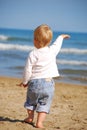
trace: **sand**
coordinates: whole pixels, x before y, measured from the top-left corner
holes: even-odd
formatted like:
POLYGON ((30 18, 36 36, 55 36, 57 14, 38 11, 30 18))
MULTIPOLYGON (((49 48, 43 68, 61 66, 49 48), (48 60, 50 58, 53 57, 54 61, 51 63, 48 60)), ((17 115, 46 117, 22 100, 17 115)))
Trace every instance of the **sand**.
MULTIPOLYGON (((60 83, 56 83, 55 89, 55 93, 51 108, 50 113, 51 114, 48 114, 44 124, 46 130, 87 130, 87 87, 85 86, 69 84, 60 83)), ((21 79, 14 78, 8 77, 0 77, 0 130, 33 130, 37 129, 38 130, 38 128, 36 128, 28 124, 22 122, 26 117, 27 115, 26 110, 23 106, 26 96, 26 88, 22 88, 15 85, 21 82, 21 79)), ((37 113, 35 113, 35 117, 34 122, 36 122, 36 119, 37 113)))

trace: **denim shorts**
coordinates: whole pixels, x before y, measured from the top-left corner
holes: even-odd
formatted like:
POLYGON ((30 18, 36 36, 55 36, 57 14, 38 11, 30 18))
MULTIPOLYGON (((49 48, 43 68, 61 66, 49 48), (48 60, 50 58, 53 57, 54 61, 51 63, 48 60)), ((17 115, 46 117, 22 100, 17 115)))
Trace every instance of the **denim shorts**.
POLYGON ((49 113, 51 104, 53 98, 54 92, 54 81, 52 78, 50 81, 46 81, 46 79, 42 78, 44 79, 33 79, 30 81, 29 82, 27 90, 27 96, 26 101, 24 105, 25 108, 31 110, 36 110, 38 112, 44 112, 49 113))

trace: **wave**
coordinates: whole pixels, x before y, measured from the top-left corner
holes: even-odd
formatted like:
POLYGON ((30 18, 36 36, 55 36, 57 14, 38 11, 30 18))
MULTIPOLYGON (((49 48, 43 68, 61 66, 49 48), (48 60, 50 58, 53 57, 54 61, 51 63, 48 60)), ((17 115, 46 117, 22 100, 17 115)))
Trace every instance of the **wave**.
POLYGON ((81 69, 73 69, 75 68, 70 69, 62 68, 64 69, 60 69, 60 73, 63 74, 67 74, 65 75, 70 74, 69 76, 72 75, 77 76, 75 75, 82 77, 83 77, 83 76, 87 78, 87 70, 84 70, 80 68, 81 69))
POLYGON ((30 41, 31 43, 32 39, 20 37, 13 37, 2 35, 0 35, 0 40, 7 41, 30 41))
POLYGON ((56 78, 56 82, 58 79, 58 82, 62 82, 69 83, 78 84, 82 85, 81 84, 85 86, 87 86, 87 77, 83 76, 77 76, 73 75, 75 76, 69 75, 70 76, 66 75, 61 75, 60 78, 56 78))
POLYGON ((69 65, 82 65, 87 66, 87 62, 85 61, 81 61, 69 60, 57 60, 58 65, 59 64, 63 64, 64 66, 64 64, 69 65))
POLYGON ((59 52, 64 53, 69 54, 67 53, 76 54, 87 54, 87 49, 82 49, 70 48, 64 48, 66 49, 61 49, 61 51, 59 52))
POLYGON ((13 44, 6 44, 0 43, 0 50, 14 50, 27 51, 31 50, 35 47, 26 45, 13 44))
POLYGON ((0 35, 0 40, 7 40, 8 38, 8 36, 2 35, 0 35))
MULTIPOLYGON (((34 47, 33 46, 29 46, 29 45, 19 45, 19 44, 3 44, 3 43, 0 43, 0 50, 3 50, 4 51, 4 50, 19 50, 19 51, 25 51, 26 52, 27 51, 27 52, 33 49, 34 47)), ((75 60, 60 60, 61 59, 57 60, 57 62, 58 64, 63 64, 63 65, 83 65, 83 66, 87 66, 87 61, 78 61, 76 60, 76 61, 75 60)), ((82 50, 80 49, 78 51, 80 51, 80 54, 84 54, 87 53, 87 50, 82 50)), ((65 50, 67 52, 68 48, 64 49, 61 50, 61 53, 65 53, 65 50)), ((74 49, 74 52, 73 52, 75 54, 76 53, 77 54, 77 49, 74 49), (76 51, 75 51, 76 50, 76 51)), ((68 53, 72 53, 72 49, 69 49, 69 52, 68 53), (71 51, 70 51, 71 50, 71 51)))
MULTIPOLYGON (((0 50, 15 50, 28 51, 34 48, 33 46, 25 45, 16 44, 12 44, 0 43, 0 50)), ((78 54, 82 55, 87 54, 87 49, 83 49, 69 48, 62 48, 60 52, 60 53, 69 54, 78 54)))

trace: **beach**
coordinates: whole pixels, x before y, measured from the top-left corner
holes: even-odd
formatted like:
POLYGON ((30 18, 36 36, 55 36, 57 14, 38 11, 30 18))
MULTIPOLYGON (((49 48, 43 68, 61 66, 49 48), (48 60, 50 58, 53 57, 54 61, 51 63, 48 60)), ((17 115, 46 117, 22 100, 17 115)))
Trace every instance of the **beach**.
MULTIPOLYGON (((60 83, 56 83, 55 86, 55 93, 51 108, 50 113, 51 114, 48 114, 44 124, 46 130, 87 130, 87 87, 85 86, 72 84, 60 83)), ((23 106, 25 101, 26 95, 26 88, 19 87, 15 84, 19 84, 21 81, 21 79, 19 78, 5 77, 0 77, 0 130, 35 130, 36 128, 31 125, 22 122, 27 116, 26 110, 23 106)), ((36 122, 36 119, 37 113, 35 113, 35 117, 34 122, 36 122)))

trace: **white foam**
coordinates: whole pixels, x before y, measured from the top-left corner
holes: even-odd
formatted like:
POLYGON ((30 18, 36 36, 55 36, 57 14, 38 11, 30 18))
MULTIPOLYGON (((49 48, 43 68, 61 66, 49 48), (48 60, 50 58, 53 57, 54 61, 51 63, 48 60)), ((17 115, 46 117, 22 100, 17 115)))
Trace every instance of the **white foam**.
POLYGON ((7 40, 8 38, 8 37, 4 35, 0 35, 0 40, 7 40))
POLYGON ((62 53, 66 53, 79 54, 87 54, 87 49, 82 49, 70 48, 64 48, 63 50, 62 48, 60 52, 62 53))
POLYGON ((33 49, 33 47, 31 46, 25 45, 13 44, 6 44, 0 43, 0 50, 15 50, 28 51, 33 49))
POLYGON ((87 66, 87 62, 85 61, 81 61, 69 60, 57 60, 58 65, 59 64, 63 64, 64 66, 64 64, 69 65, 83 65, 87 66))

